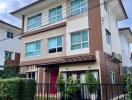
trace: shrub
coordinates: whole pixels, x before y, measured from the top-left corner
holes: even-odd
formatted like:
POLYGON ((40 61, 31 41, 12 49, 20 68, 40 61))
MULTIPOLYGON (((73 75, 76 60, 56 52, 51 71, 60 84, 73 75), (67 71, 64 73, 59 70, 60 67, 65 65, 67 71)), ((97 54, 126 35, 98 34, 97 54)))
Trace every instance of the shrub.
POLYGON ((130 75, 127 75, 126 78, 127 88, 128 96, 128 100, 132 100, 132 75, 131 77, 132 73, 132 69, 130 69, 130 75))
POLYGON ((0 100, 2 100, 3 97, 4 99, 5 100, 33 100, 34 98, 35 91, 36 85, 34 80, 30 79, 23 79, 17 78, 14 78, 10 79, 4 79, 0 80, 0 100))
POLYGON ((68 78, 66 82, 66 86, 67 86, 65 90, 66 93, 70 94, 74 93, 80 89, 79 86, 79 79, 75 78, 73 78, 72 76, 68 78))
POLYGON ((74 94, 78 92, 80 90, 79 79, 72 77, 73 76, 70 77, 66 80, 64 80, 64 78, 62 74, 61 73, 58 75, 57 82, 57 86, 58 84, 57 89, 59 93, 60 91, 61 97, 62 95, 65 99, 66 97, 66 100, 70 100, 73 99, 74 94))
POLYGON ((59 93, 60 91, 61 95, 63 95, 65 87, 65 83, 64 78, 62 74, 63 73, 60 73, 57 78, 57 89, 59 93))
POLYGON ((4 97, 5 99, 6 100, 19 100, 18 97, 19 99, 19 94, 20 80, 19 78, 14 78, 16 79, 8 79, 0 80, 0 97, 4 97))
POLYGON ((20 95, 21 99, 20 97, 20 100, 34 100, 34 97, 36 89, 36 84, 35 80, 31 79, 22 79, 21 82, 20 95))
POLYGON ((90 71, 87 71, 86 73, 86 77, 85 78, 88 89, 91 94, 94 90, 95 91, 96 88, 98 91, 99 87, 98 85, 99 83, 94 76, 90 71))
POLYGON ((19 77, 18 72, 18 66, 5 66, 3 71, 0 71, 0 78, 6 79, 6 78, 19 77))

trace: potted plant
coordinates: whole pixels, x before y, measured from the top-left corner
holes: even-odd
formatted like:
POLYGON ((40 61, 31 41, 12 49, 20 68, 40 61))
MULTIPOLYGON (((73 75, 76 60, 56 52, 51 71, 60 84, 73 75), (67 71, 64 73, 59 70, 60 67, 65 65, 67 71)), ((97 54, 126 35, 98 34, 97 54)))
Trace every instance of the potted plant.
POLYGON ((96 96, 95 93, 97 93, 98 94, 96 98, 98 99, 96 100, 101 100, 101 95, 100 88, 98 80, 97 81, 93 74, 89 71, 86 72, 86 77, 85 78, 87 87, 89 94, 89 100, 94 100, 92 98, 93 96, 92 95, 96 96))

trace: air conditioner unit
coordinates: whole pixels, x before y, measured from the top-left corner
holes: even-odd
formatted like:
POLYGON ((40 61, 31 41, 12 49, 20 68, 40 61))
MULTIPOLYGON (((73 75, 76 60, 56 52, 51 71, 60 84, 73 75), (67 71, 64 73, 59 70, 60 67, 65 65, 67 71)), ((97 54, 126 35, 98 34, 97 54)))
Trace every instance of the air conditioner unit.
POLYGON ((114 52, 112 52, 112 55, 111 60, 115 62, 120 62, 121 64, 122 60, 122 56, 121 55, 114 52))

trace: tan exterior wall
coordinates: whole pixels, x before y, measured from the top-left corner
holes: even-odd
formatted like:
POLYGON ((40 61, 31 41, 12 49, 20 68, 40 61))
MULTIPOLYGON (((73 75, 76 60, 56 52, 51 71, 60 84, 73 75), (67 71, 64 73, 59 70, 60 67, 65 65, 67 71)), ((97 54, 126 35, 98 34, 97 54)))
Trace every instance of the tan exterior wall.
POLYGON ((44 32, 37 34, 22 38, 23 43, 22 48, 23 48, 21 52, 22 53, 21 56, 21 62, 26 61, 28 61, 42 59, 56 57, 65 56, 66 54, 66 46, 65 48, 66 42, 66 35, 65 37, 66 33, 66 28, 64 27, 63 27, 49 31, 44 32), (54 53, 49 54, 48 51, 48 38, 56 36, 59 36, 57 35, 62 35, 63 37, 63 50, 62 52, 54 53), (25 57, 25 48, 26 50, 25 43, 26 43, 34 41, 35 41, 37 40, 41 40, 41 54, 37 56, 31 57, 25 57))
POLYGON ((42 5, 41 4, 42 8, 43 9, 36 9, 32 11, 34 12, 29 12, 28 15, 25 16, 24 27, 24 32, 31 32, 29 31, 40 29, 46 27, 44 26, 48 27, 46 26, 51 26, 58 23, 63 22, 65 21, 67 9, 66 0, 61 0, 57 1, 55 0, 54 2, 52 1, 46 1, 50 3, 46 3, 48 4, 44 6, 42 5), (62 17, 64 20, 51 24, 50 25, 48 19, 49 13, 48 15, 49 10, 56 7, 61 6, 62 4, 62 9, 63 13, 62 11, 62 17), (42 22, 41 26, 33 28, 34 29, 27 29, 27 19, 32 16, 37 14, 41 13, 42 13, 42 22))
POLYGON ((89 32, 88 17, 88 12, 83 12, 85 13, 78 14, 80 15, 72 16, 71 17, 67 19, 66 34, 66 45, 67 43, 66 47, 66 51, 68 56, 70 55, 74 55, 81 54, 89 53, 89 32), (71 50, 71 33, 79 31, 81 31, 82 30, 87 30, 88 36, 88 48, 79 49, 73 50, 71 50))

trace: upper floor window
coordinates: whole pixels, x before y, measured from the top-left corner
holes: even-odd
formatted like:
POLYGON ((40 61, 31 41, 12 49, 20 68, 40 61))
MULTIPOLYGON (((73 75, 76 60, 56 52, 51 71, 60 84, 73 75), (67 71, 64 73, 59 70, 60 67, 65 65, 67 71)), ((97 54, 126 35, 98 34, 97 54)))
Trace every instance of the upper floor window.
POLYGON ((49 53, 61 52, 62 50, 62 36, 58 36, 50 38, 48 40, 48 49, 49 53))
POLYGON ((27 29, 29 29, 40 26, 41 25, 41 21, 42 13, 38 14, 28 18, 27 21, 27 29))
POLYGON ((35 56, 40 54, 41 42, 40 40, 38 41, 27 43, 26 44, 26 57, 35 56))
POLYGON ((130 59, 132 59, 132 52, 130 55, 130 59))
POLYGON ((107 29, 106 31, 106 40, 107 44, 111 45, 111 34, 107 29))
POLYGON ((106 0, 104 0, 104 8, 107 12, 108 8, 108 1, 106 0))
POLYGON ((59 6, 55 8, 49 10, 49 23, 52 23, 62 20, 62 6, 59 6))
POLYGON ((88 5, 87 0, 71 0, 71 16, 77 15, 78 14, 82 12, 84 12, 88 10, 88 5))
POLYGON ((82 30, 84 31, 76 32, 71 34, 71 50, 79 49, 84 48, 88 48, 88 34, 87 30, 82 30))
POLYGON ((7 51, 5 51, 5 60, 11 60, 12 58, 12 56, 13 52, 7 51))
POLYGON ((13 40, 13 35, 15 35, 11 32, 7 32, 7 38, 12 38, 13 40))

